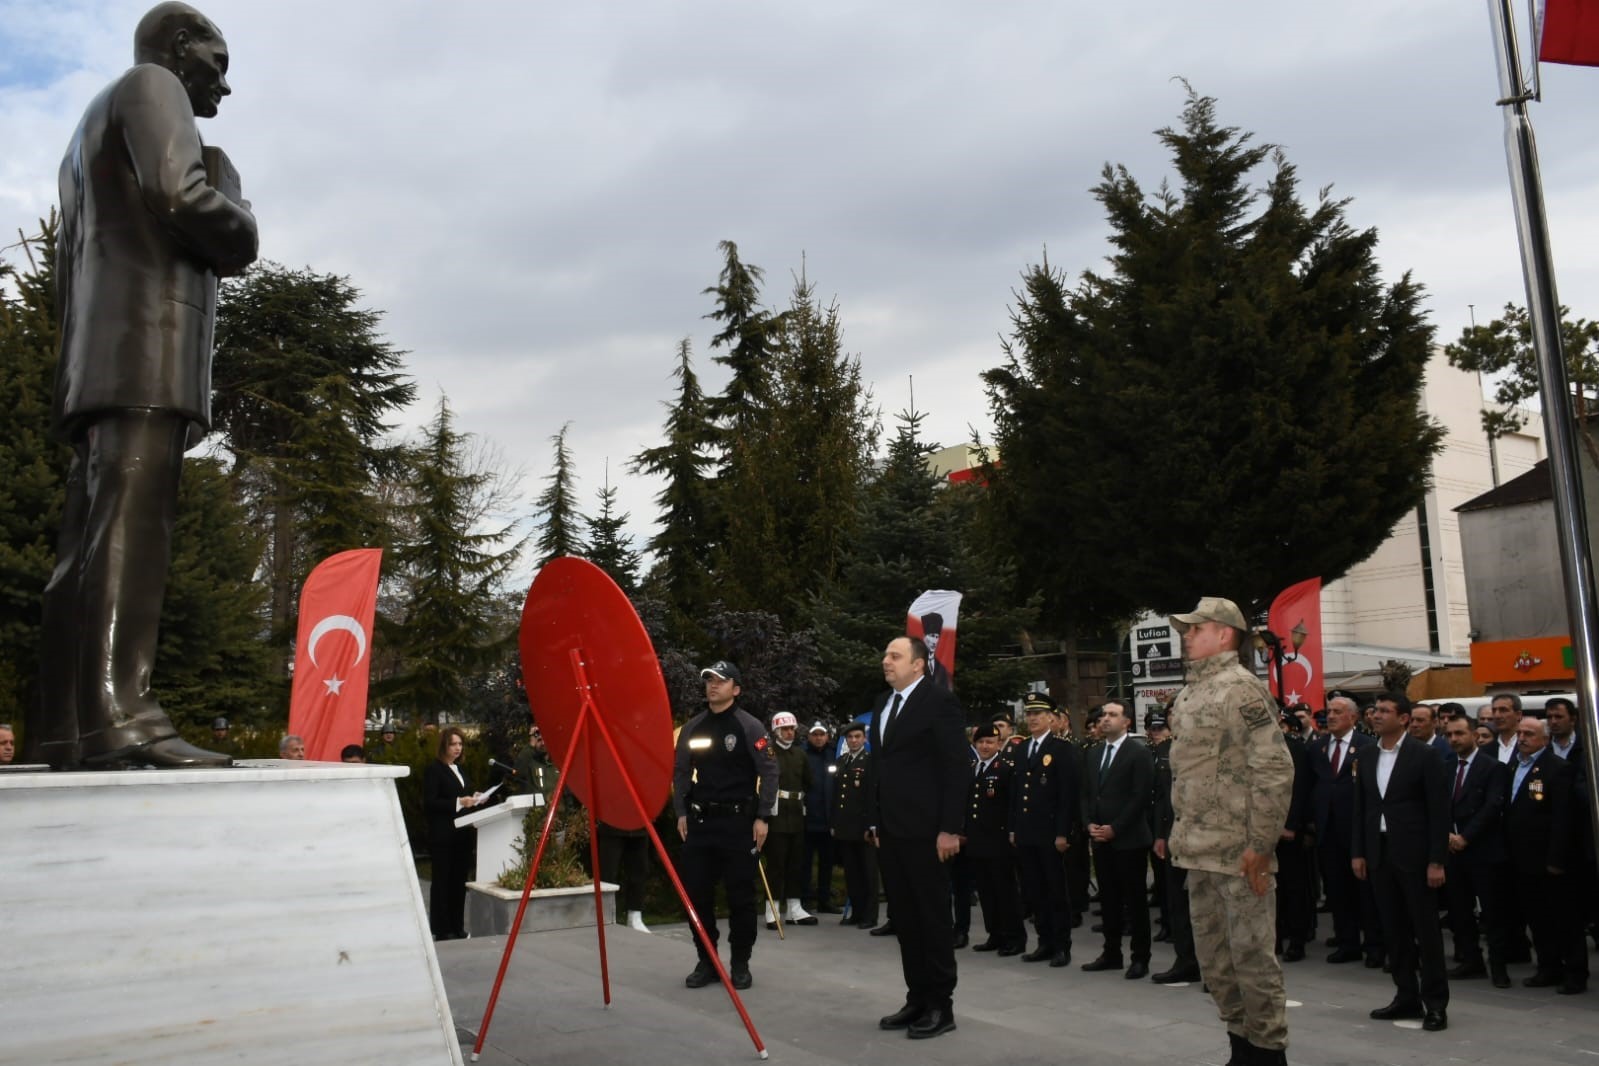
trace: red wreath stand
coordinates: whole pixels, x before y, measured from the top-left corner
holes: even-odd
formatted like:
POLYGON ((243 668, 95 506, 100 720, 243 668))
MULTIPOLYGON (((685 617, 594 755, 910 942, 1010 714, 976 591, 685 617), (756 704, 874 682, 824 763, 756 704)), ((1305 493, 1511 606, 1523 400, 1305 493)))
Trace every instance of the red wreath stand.
POLYGON ((519 644, 526 690, 548 749, 561 768, 470 1059, 475 1062, 480 1056, 561 798, 569 790, 584 804, 588 814, 602 993, 606 1008, 611 1004, 603 900, 600 884, 596 820, 621 829, 644 829, 686 910, 692 929, 709 956, 762 1060, 769 1056, 653 825, 653 813, 662 809, 671 790, 673 754, 672 723, 668 698, 653 645, 629 600, 604 571, 583 559, 562 556, 544 565, 531 586, 522 614, 519 644))

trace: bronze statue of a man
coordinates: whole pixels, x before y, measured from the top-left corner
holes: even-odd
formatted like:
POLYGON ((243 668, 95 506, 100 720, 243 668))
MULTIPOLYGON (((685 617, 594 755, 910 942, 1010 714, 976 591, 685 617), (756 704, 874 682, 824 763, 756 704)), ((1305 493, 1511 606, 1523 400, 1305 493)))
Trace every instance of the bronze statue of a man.
POLYGON ((218 150, 202 146, 195 118, 215 116, 221 98, 229 93, 227 44, 210 19, 183 3, 161 3, 144 16, 135 33, 135 65, 92 100, 72 138, 60 171, 61 222, 58 265, 61 342, 54 406, 55 425, 74 447, 56 564, 44 596, 42 699, 29 718, 25 739, 30 760, 65 767, 228 765, 228 757, 183 742, 150 690, 184 451, 202 438, 210 423, 211 360, 218 277, 241 273, 257 256, 257 227, 230 163, 218 150))

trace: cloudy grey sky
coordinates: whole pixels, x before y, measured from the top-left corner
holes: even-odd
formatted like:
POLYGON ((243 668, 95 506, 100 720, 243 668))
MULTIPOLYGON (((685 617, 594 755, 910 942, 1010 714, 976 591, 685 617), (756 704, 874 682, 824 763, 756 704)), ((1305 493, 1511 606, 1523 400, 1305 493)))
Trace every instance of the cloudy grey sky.
MULTIPOLYGON (((719 271, 718 240, 736 240, 746 261, 766 268, 769 301, 781 304, 802 262, 824 298, 839 302, 847 339, 887 413, 905 406, 909 374, 931 438, 951 444, 990 424, 978 374, 996 363, 1018 273, 1042 256, 1073 273, 1102 264, 1106 226, 1089 192, 1106 161, 1125 162, 1149 189, 1168 171, 1152 131, 1176 120, 1184 98, 1177 76, 1219 101, 1220 119, 1285 148, 1309 197, 1324 184, 1352 200, 1350 222, 1379 229, 1386 274, 1410 270, 1426 286, 1441 341, 1455 338, 1474 303, 1480 321, 1524 295, 1510 207, 1486 4, 1449 0, 1043 2, 965 3, 930 0, 800 4, 591 0, 581 4, 216 0, 199 4, 229 38, 233 94, 203 132, 233 158, 259 217, 265 258, 350 276, 403 350, 424 397, 406 422, 422 423, 444 392, 465 429, 495 442, 533 495, 549 458, 548 437, 568 420, 587 507, 608 459, 637 533, 648 533, 656 486, 619 474, 627 457, 658 439, 676 342, 689 335, 708 388, 722 380, 709 361, 706 288, 719 271)), ((0 246, 53 205, 57 164, 83 105, 131 61, 131 34, 146 0, 0 0, 0 246)), ((1599 274, 1598 69, 1545 68, 1545 102, 1534 107, 1563 302, 1592 317, 1599 274)))

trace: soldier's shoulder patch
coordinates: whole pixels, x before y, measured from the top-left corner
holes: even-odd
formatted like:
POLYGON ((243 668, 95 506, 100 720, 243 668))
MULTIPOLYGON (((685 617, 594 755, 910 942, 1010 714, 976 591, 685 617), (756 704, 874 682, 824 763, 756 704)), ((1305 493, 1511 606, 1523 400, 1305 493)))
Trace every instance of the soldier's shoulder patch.
POLYGON ((1240 712, 1247 725, 1254 729, 1260 729, 1272 724, 1275 714, 1275 708, 1267 698, 1259 696, 1255 696, 1247 700, 1241 705, 1240 712))

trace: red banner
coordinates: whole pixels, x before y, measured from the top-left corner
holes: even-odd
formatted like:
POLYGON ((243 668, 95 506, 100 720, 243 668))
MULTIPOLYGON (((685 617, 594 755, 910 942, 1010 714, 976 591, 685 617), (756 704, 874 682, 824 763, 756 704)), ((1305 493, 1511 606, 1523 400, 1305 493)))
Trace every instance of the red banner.
POLYGON ((1599 66, 1599 0, 1547 0, 1543 11, 1539 57, 1540 61, 1574 65, 1599 66))
POLYGON ((922 638, 928 645, 932 658, 928 666, 928 676, 948 689, 953 689, 958 615, 962 593, 948 590, 928 590, 921 594, 909 608, 906 624, 906 635, 922 638))
POLYGON ((307 760, 337 762, 344 746, 363 742, 367 703, 373 625, 382 549, 358 549, 338 553, 319 564, 308 576, 301 595, 288 731, 305 739, 307 760))
POLYGON ((1303 702, 1316 709, 1325 706, 1320 599, 1321 582, 1319 577, 1299 582, 1280 593, 1273 602, 1268 613, 1268 629, 1281 639, 1284 659, 1281 672, 1286 695, 1277 692, 1277 672, 1274 666, 1269 672, 1269 683, 1274 693, 1288 705, 1303 702), (1305 637, 1297 652, 1293 647, 1293 629, 1301 627, 1305 637))

